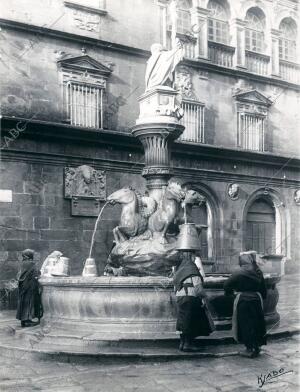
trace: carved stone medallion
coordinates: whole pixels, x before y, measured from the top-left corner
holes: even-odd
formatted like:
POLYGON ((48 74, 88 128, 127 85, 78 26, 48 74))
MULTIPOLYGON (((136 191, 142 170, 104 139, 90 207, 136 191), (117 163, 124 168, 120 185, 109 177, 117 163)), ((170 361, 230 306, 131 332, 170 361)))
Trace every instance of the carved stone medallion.
POLYGON ((236 200, 238 199, 239 189, 239 185, 235 183, 231 184, 229 184, 227 190, 228 195, 231 200, 236 200))
POLYGON ((294 194, 294 200, 297 206, 298 204, 300 207, 300 189, 297 189, 294 194))

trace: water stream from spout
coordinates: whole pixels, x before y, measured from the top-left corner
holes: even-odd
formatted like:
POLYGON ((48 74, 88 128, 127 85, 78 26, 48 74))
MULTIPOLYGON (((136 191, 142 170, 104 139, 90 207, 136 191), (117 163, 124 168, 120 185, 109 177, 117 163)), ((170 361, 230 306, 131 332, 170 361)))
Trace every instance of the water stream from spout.
POLYGON ((108 203, 109 202, 106 202, 101 209, 97 218, 95 224, 92 236, 90 248, 89 253, 89 258, 91 258, 92 251, 94 243, 95 236, 97 229, 97 227, 102 215, 102 213, 104 209, 108 203))

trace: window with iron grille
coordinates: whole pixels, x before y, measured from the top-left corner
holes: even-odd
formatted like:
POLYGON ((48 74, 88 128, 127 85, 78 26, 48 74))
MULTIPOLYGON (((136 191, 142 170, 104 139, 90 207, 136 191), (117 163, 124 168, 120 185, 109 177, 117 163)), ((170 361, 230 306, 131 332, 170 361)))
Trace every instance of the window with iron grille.
POLYGON ((238 113, 238 117, 237 118, 238 122, 237 126, 238 132, 238 146, 245 149, 249 150, 260 151, 264 151, 264 144, 265 122, 265 116, 260 115, 255 113, 248 113, 243 111, 238 113))
POLYGON ((264 33, 263 33, 265 26, 263 17, 258 11, 254 11, 249 10, 246 15, 246 20, 245 18, 246 23, 245 36, 245 46, 246 50, 262 53, 264 50, 264 33))
POLYGON ((65 121, 74 126, 79 126, 89 128, 102 129, 107 126, 107 121, 104 122, 104 109, 106 97, 105 93, 108 79, 112 71, 110 67, 95 59, 86 54, 86 50, 83 47, 83 55, 70 57, 65 56, 57 61, 58 69, 61 82, 63 107, 63 116, 65 121))
POLYGON ((93 128, 103 128, 103 93, 104 89, 95 84, 81 83, 77 81, 68 81, 63 85, 64 91, 64 97, 65 111, 67 114, 67 119, 72 125, 93 128))
POLYGON ((181 141, 187 141, 200 143, 204 143, 204 110, 205 108, 203 103, 202 103, 186 100, 182 102, 182 108, 184 111, 184 115, 181 120, 181 124, 185 126, 185 130, 181 136, 181 141))
POLYGON ((226 10, 221 4, 216 1, 209 1, 207 8, 210 10, 210 16, 208 19, 208 40, 211 41, 226 44, 228 44, 229 40, 229 26, 227 22, 228 18, 226 10))

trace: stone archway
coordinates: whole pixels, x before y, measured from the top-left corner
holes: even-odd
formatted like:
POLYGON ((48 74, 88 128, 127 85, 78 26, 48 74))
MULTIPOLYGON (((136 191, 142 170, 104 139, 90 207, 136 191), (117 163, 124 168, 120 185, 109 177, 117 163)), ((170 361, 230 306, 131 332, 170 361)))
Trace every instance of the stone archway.
POLYGON ((217 197, 213 191, 206 185, 196 182, 187 182, 182 184, 182 186, 196 191, 206 198, 206 204, 204 209, 202 206, 202 210, 195 214, 197 218, 197 216, 201 219, 199 223, 201 224, 203 221, 204 225, 206 219, 207 229, 202 232, 206 234, 206 239, 204 239, 202 234, 201 242, 207 247, 206 253, 207 259, 203 262, 214 263, 221 257, 220 251, 223 238, 223 215, 217 197))

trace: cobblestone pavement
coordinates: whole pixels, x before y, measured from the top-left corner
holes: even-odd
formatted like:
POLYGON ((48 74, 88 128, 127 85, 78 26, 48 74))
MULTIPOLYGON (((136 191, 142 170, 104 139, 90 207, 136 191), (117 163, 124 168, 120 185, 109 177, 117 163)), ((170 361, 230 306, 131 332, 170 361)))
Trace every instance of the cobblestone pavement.
POLYGON ((211 358, 184 360, 167 362, 126 362, 126 360, 102 361, 83 360, 72 363, 67 363, 59 361, 28 359, 22 358, 22 354, 17 354, 15 358, 2 358, 0 366, 0 390, 18 392, 48 391, 55 392, 97 392, 205 392, 222 391, 227 392, 270 391, 300 391, 299 369, 300 359, 300 334, 292 337, 273 341, 268 344, 259 358, 251 359, 240 357, 211 358), (260 388, 263 380, 269 373, 276 375, 273 371, 283 375, 271 379, 260 388))
MULTIPOLYGON (((144 362, 135 360, 117 359, 104 360, 78 359, 72 363, 68 363, 61 358, 42 360, 25 354, 19 351, 14 352, 9 358, 0 356, 0 391, 21 392, 45 391, 54 392, 144 392, 205 392, 222 391, 226 392, 273 391, 300 391, 300 335, 270 341, 259 358, 249 359, 237 356, 218 358, 208 358, 181 360, 175 360, 167 362, 151 361, 144 362), (261 384, 266 378, 268 382, 261 384)), ((300 290, 299 275, 285 276, 279 286, 280 302, 278 307, 282 320, 282 324, 299 326, 299 294, 300 290)), ((232 351, 236 351, 239 346, 232 344, 232 351)), ((205 351, 210 351, 208 346, 205 351)))

